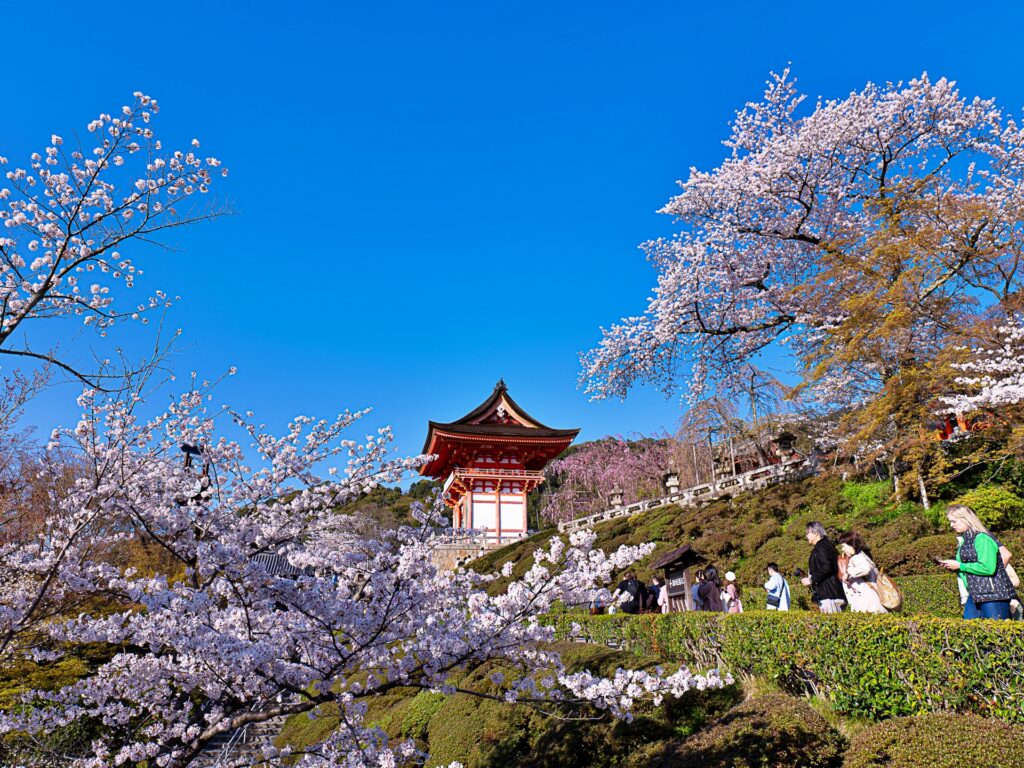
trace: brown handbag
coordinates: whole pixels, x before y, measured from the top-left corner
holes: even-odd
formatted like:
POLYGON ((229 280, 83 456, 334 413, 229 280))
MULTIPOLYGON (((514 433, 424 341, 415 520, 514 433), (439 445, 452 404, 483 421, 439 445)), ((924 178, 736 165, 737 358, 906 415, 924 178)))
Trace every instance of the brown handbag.
POLYGON ((897 612, 901 610, 903 603, 903 594, 895 583, 886 575, 880 571, 877 571, 877 578, 874 584, 877 593, 881 604, 887 610, 891 612, 897 612))

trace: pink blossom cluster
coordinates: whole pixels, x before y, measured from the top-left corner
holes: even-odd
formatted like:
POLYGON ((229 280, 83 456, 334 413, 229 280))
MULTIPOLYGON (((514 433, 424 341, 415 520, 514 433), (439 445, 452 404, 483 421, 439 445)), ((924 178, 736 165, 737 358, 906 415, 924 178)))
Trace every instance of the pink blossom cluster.
POLYGON ((545 470, 549 482, 555 489, 545 497, 541 513, 545 520, 556 523, 599 512, 610 507, 609 496, 616 488, 623 493, 623 501, 628 504, 643 498, 653 498, 663 495, 662 478, 672 457, 672 447, 668 440, 643 439, 630 441, 619 437, 609 437, 584 444, 564 458, 551 462, 545 470))
MULTIPOLYGON (((108 663, 63 689, 27 693, 28 706, 0 713, 0 734, 45 734, 80 721, 95 722, 99 733, 86 754, 53 756, 51 764, 85 768, 136 763, 167 767, 189 765, 213 738, 247 723, 337 705, 342 726, 298 759, 298 765, 359 767, 415 764, 423 759, 409 741, 394 742, 364 720, 367 698, 402 685, 455 693, 449 674, 468 665, 497 660, 510 673, 501 682, 504 700, 591 704, 624 717, 634 702, 724 683, 716 673, 701 677, 684 670, 667 676, 621 670, 608 680, 568 672, 548 645, 554 633, 541 619, 557 603, 572 606, 610 597, 606 586, 613 573, 649 552, 652 546, 624 547, 609 555, 593 548, 594 533, 581 531, 536 553, 534 566, 498 595, 487 594, 494 576, 435 568, 430 553, 446 533, 430 524, 437 512, 418 509, 420 525, 368 536, 340 506, 376 484, 395 481, 426 458, 392 459, 388 428, 355 440, 345 436, 366 414, 346 411, 332 422, 299 416, 277 437, 238 411, 211 409, 209 388, 198 382, 159 417, 142 419, 138 392, 107 397, 89 389, 81 395, 82 416, 75 428, 55 431, 50 446, 77 453, 78 480, 52 498, 45 536, 0 548, 0 658, 53 653, 67 643, 106 643, 116 652, 108 663), (116 548, 142 535, 175 563, 172 573, 142 573, 117 565, 116 548), (58 605, 76 595, 103 599, 112 609, 37 622, 40 605, 58 605), (283 558, 292 570, 283 575, 266 565, 265 554, 283 558), (192 446, 199 455, 186 467, 180 446, 192 446), (244 441, 222 434, 233 423, 244 441)), ((267 748, 267 765, 280 765, 289 751, 267 748)))

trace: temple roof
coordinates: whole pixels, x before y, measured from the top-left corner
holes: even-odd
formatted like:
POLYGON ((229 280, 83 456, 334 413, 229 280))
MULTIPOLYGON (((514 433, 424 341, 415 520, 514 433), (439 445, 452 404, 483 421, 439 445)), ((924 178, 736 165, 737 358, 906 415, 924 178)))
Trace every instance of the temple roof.
POLYGON ((450 448, 453 443, 478 443, 493 439, 500 441, 523 442, 548 445, 550 449, 544 452, 550 454, 544 463, 565 449, 578 434, 579 429, 555 429, 547 426, 528 414, 509 394, 503 380, 499 380, 491 394, 479 405, 461 418, 451 422, 428 421, 428 432, 422 453, 438 455, 437 459, 424 466, 420 472, 434 476, 442 472, 452 458, 450 448))

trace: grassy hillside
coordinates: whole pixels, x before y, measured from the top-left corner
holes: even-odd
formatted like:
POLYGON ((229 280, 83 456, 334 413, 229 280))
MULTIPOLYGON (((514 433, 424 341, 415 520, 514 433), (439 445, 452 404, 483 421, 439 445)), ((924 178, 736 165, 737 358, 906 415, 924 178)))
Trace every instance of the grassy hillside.
MULTIPOLYGON (((672 505, 596 525, 597 546, 609 551, 623 544, 657 543, 654 552, 635 565, 639 577, 647 579, 654 575, 651 565, 665 552, 688 543, 722 571, 734 570, 742 587, 761 597, 767 563, 774 561, 789 575, 798 567, 806 569, 809 547, 804 537, 806 522, 819 520, 830 530, 857 530, 863 534, 879 566, 895 577, 916 577, 900 580, 908 586, 908 600, 920 601, 918 605, 956 612, 955 583, 931 561, 932 556, 951 557, 955 551, 955 537, 944 524, 943 503, 927 511, 913 502, 890 503, 887 483, 844 482, 832 476, 785 484, 715 502, 703 508, 682 508, 672 505), (954 602, 946 606, 946 595, 954 602)), ((473 562, 472 567, 483 572, 497 571, 507 562, 514 562, 513 578, 522 574, 532 563, 532 553, 558 532, 551 528, 531 538, 493 552, 473 562)), ((1000 532, 997 536, 1020 558, 1024 557, 1024 529, 1000 532)), ((808 593, 791 577, 794 602, 806 605, 808 593)), ((500 579, 490 588, 495 592, 502 590, 509 579, 500 579)))

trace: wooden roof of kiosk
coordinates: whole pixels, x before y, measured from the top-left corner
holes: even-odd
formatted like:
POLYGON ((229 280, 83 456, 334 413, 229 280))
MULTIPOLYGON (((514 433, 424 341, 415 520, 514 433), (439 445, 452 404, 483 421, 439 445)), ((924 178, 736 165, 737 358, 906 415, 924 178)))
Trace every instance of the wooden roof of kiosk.
MULTIPOLYGON (((540 472, 548 462, 567 448, 577 436, 579 429, 555 429, 544 424, 529 414, 510 396, 503 380, 499 380, 491 394, 478 406, 462 417, 452 422, 428 421, 428 432, 422 453, 436 456, 420 468, 420 475, 437 479, 449 478, 449 483, 462 470, 480 466, 479 457, 486 452, 514 455, 521 475, 537 482, 541 479, 540 472)), ((456 501, 461 492, 457 482, 454 487, 445 488, 455 495, 451 502, 456 501)), ((502 471, 503 475, 510 476, 510 472, 502 471)))
POLYGON ((672 570, 691 567, 693 565, 706 562, 706 559, 696 551, 692 549, 691 545, 687 544, 676 549, 666 553, 655 562, 651 567, 655 569, 661 569, 672 570))

